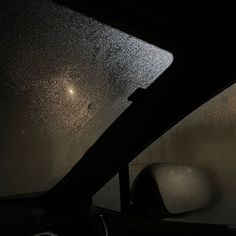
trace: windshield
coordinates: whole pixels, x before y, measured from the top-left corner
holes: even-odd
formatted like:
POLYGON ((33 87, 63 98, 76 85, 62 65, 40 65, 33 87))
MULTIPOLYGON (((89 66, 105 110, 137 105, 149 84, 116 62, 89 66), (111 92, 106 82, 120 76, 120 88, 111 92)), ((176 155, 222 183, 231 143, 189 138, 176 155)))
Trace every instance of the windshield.
POLYGON ((52 187, 67 173, 104 131, 129 105, 127 98, 139 87, 145 88, 155 80, 171 63, 173 58, 170 53, 96 21, 83 15, 48 1, 10 1, 0 1, 0 55, 0 107, 1 111, 0 126, 0 195, 14 195, 23 193, 43 191, 52 187))

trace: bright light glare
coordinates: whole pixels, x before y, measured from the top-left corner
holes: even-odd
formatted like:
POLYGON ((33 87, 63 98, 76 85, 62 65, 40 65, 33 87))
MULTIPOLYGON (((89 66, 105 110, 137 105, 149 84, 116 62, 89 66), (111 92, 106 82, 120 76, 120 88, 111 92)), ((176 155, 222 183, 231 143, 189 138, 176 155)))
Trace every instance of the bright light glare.
POLYGON ((70 88, 68 91, 69 91, 69 94, 74 95, 74 90, 70 88))

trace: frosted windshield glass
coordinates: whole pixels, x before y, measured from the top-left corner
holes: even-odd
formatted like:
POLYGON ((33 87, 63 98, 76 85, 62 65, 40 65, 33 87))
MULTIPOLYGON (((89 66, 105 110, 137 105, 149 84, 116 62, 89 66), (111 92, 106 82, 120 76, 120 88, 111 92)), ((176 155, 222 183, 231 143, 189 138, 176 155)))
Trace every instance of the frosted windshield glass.
POLYGON ((145 88, 155 80, 171 63, 173 58, 170 53, 96 21, 81 14, 48 1, 22 1, 0 1, 0 8, 0 107, 1 111, 0 138, 0 194, 5 195, 45 190, 49 188, 62 178, 84 154, 104 131, 129 105, 127 98, 139 87, 145 88))

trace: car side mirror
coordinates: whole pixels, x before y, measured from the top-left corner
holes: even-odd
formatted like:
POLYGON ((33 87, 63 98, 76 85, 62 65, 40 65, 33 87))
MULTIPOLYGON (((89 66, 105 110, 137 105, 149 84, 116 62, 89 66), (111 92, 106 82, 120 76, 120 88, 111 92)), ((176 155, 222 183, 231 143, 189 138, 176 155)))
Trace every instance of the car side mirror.
POLYGON ((153 164, 143 169, 138 175, 132 184, 131 193, 131 213, 134 215, 147 218, 158 219, 172 217, 177 217, 183 214, 204 208, 212 201, 212 186, 209 178, 204 171, 196 167, 164 163, 162 164, 153 164))

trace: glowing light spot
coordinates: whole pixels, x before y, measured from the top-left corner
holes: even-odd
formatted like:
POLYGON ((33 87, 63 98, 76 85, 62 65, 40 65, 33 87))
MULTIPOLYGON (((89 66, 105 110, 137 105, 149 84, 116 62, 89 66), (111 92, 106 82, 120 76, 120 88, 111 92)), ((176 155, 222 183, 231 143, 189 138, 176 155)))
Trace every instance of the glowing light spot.
POLYGON ((192 173, 192 169, 190 168, 188 168, 187 171, 188 173, 192 173))
POLYGON ((74 90, 70 88, 69 87, 68 91, 70 95, 74 95, 74 90))

